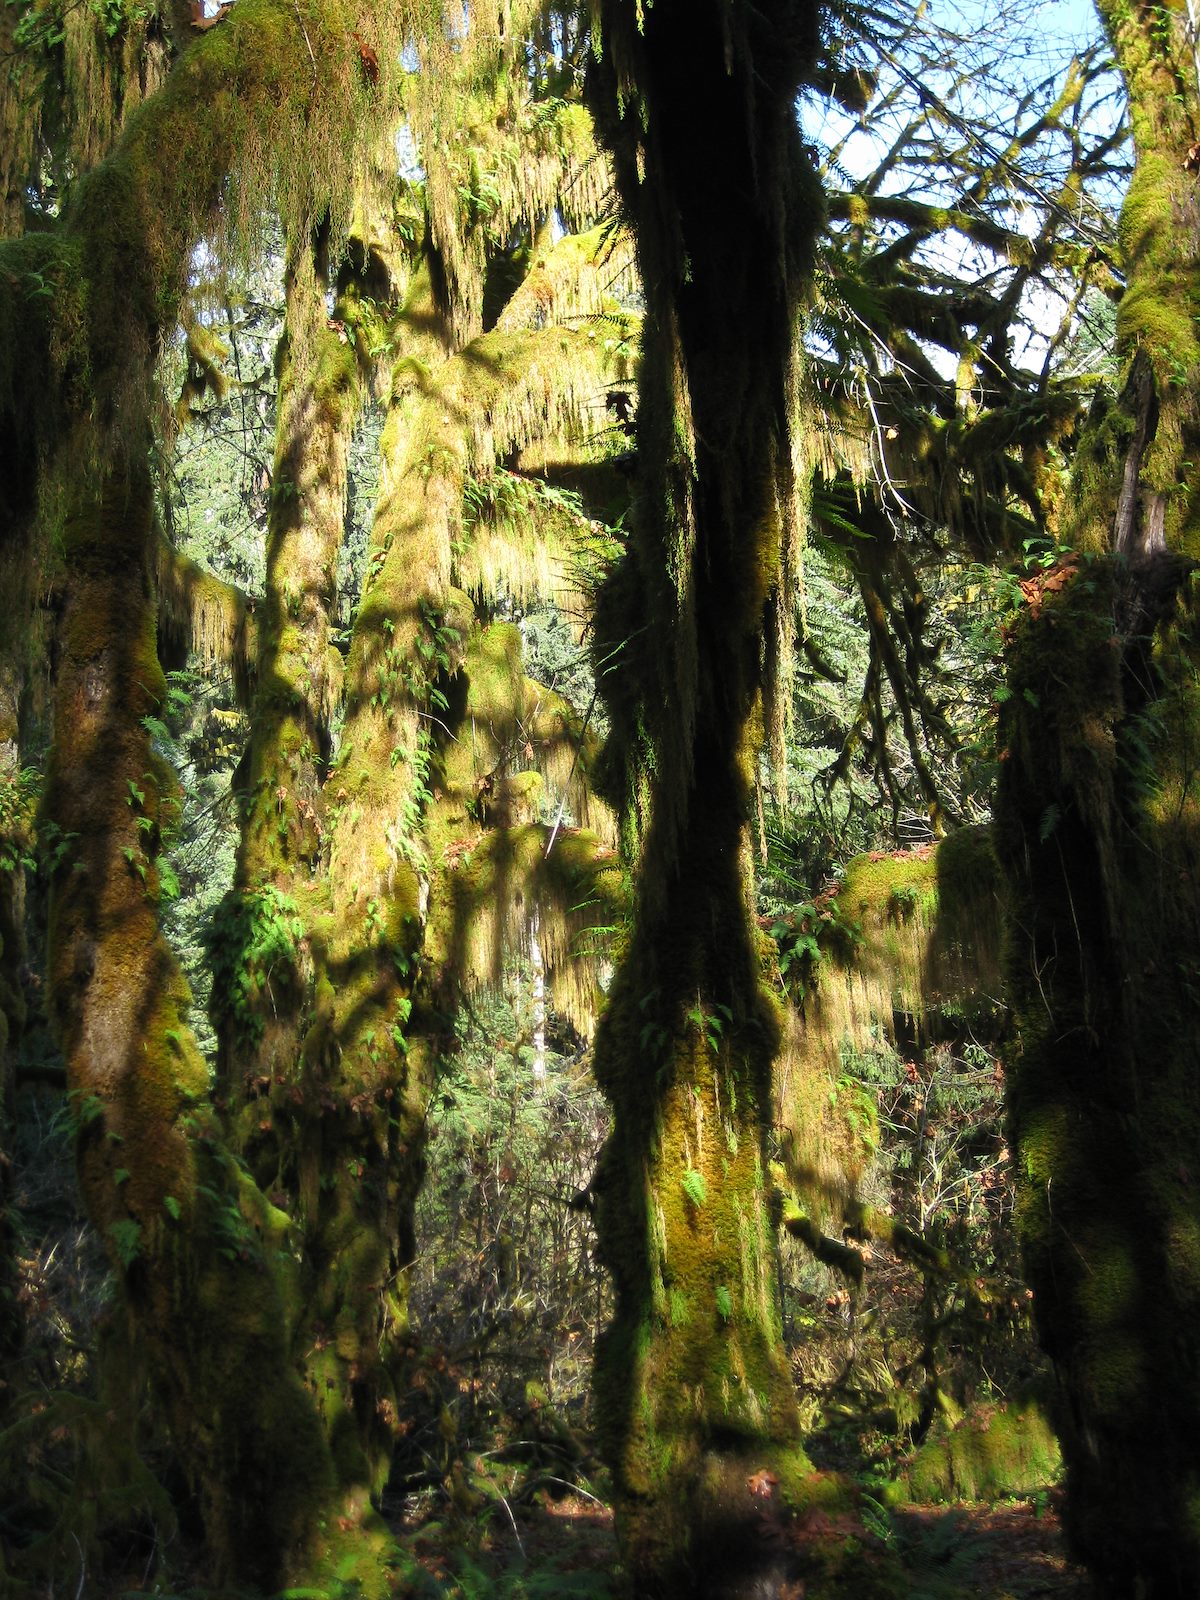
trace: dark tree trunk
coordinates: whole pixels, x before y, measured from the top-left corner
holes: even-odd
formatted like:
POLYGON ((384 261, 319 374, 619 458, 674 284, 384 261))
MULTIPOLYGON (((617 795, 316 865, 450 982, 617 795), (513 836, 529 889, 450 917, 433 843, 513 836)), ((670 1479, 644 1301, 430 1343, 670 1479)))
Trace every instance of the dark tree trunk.
POLYGON ((617 1286, 617 1313, 598 1354, 597 1387, 605 1449, 615 1476, 620 1540, 639 1595, 749 1594, 782 1579, 780 1556, 757 1536, 753 1475, 769 1467, 767 1493, 801 1502, 807 1469, 780 1327, 766 1153, 779 1019, 765 987, 754 913, 749 831, 754 763, 762 729, 764 639, 794 538, 790 435, 797 310, 821 207, 818 187, 801 149, 793 101, 815 45, 816 7, 803 0, 751 5, 665 0, 645 9, 610 0, 601 5, 590 96, 636 236, 647 303, 638 427, 639 499, 630 553, 601 598, 598 634, 614 728, 607 756, 611 794, 624 811, 626 850, 641 869, 635 924, 597 1039, 596 1072, 613 1105, 615 1125, 595 1182, 600 1244, 617 1286))
POLYGON ((1076 544, 1089 553, 1063 563, 1011 640, 996 837, 1014 897, 1009 982, 1020 1037, 1009 1078, 1011 1131, 1018 1160, 1018 1219, 1041 1337, 1057 1371, 1071 1536, 1105 1597, 1180 1600, 1200 1592, 1200 1170, 1200 1043, 1191 1020, 1200 989, 1200 704, 1195 685, 1200 632, 1193 564, 1200 551, 1200 339, 1200 220, 1194 171, 1196 59, 1184 4, 1137 7, 1105 0, 1099 6, 1128 85, 1138 161, 1120 223, 1128 282, 1118 313, 1118 348, 1125 361, 1124 391, 1103 416, 1098 406, 1076 454, 1076 544))

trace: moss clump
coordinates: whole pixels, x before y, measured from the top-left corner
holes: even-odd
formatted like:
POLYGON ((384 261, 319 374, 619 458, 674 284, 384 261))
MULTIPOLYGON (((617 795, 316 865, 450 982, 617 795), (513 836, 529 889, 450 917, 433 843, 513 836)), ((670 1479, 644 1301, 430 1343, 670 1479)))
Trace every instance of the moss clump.
POLYGON ((987 1501, 1034 1492, 1056 1482, 1063 1466, 1056 1436, 1040 1405, 1032 1399, 1021 1403, 977 1406, 948 1431, 937 1431, 925 1440, 902 1472, 906 1496, 919 1503, 960 1500, 987 1501))
POLYGON ((837 898, 843 920, 882 922, 889 917, 898 921, 908 913, 930 916, 936 906, 937 875, 933 851, 928 848, 903 854, 874 853, 856 858, 848 864, 837 898))

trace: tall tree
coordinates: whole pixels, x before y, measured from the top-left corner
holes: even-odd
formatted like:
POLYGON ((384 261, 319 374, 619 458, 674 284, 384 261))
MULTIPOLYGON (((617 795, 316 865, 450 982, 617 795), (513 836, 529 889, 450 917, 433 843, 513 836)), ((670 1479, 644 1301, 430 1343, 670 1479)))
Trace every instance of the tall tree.
MULTIPOLYGON (((81 1188, 122 1288, 126 1325, 166 1416, 181 1472, 200 1505, 214 1570, 268 1588, 313 1567, 321 1522, 350 1534, 368 1524, 396 1431, 396 1365, 406 1329, 404 1291, 433 1057, 467 973, 492 976, 502 935, 522 931, 538 902, 547 959, 567 971, 612 867, 595 838, 537 824, 538 764, 570 789, 580 730, 568 706, 525 680, 515 628, 481 626, 455 578, 489 591, 462 524, 466 480, 535 445, 568 459, 607 383, 605 342, 554 320, 600 310, 602 236, 567 241, 572 284, 542 227, 550 213, 591 221, 603 183, 588 180, 587 116, 560 94, 533 112, 523 43, 542 6, 516 7, 467 33, 441 10, 302 14, 263 3, 220 18, 129 123, 112 153, 78 178, 60 225, 3 247, 2 435, 24 472, 5 496, 4 554, 19 558, 50 531, 64 555, 53 744, 42 831, 52 841, 51 998, 78 1123, 81 1188), (155 362, 181 314, 192 251, 205 235, 221 250, 246 249, 268 208, 278 209, 289 244, 277 449, 238 880, 214 933, 222 1048, 216 1099, 187 1020, 189 993, 157 921, 162 852, 179 810, 172 775, 155 749, 166 697, 156 629, 246 651, 245 606, 235 593, 160 547, 150 452, 155 362), (329 642, 349 432, 375 344, 387 355, 386 477, 348 657, 344 738, 331 771, 331 723, 342 667, 329 642), (406 251, 390 229, 350 223, 361 151, 391 137, 400 84, 430 165, 406 251), (489 295, 494 332, 483 333, 490 273, 512 256, 533 269, 532 289, 489 295), (458 150, 448 135, 447 84, 479 128, 458 150), (420 55, 421 74, 396 72, 402 46, 420 55)), ((551 563, 492 528, 491 572, 535 590, 551 563)), ((212 364, 198 333, 190 342, 193 365, 212 364)))
POLYGON ((779 1482, 799 1500, 807 1468, 780 1328, 767 1152, 772 1065, 781 1034, 755 926, 749 827, 754 765, 764 721, 773 715, 774 615, 789 612, 798 538, 794 460, 799 316, 821 207, 820 188, 801 144, 794 99, 817 54, 817 7, 808 0, 773 0, 765 5, 604 0, 595 9, 590 103, 614 160, 619 198, 634 228, 647 305, 640 380, 637 496, 630 550, 599 598, 598 643, 613 726, 607 754, 608 793, 622 810, 626 855, 638 872, 635 921, 596 1040, 596 1075, 614 1107, 614 1128, 595 1179, 597 1231, 617 1292, 616 1315, 598 1353, 596 1381, 604 1445, 614 1474, 621 1545, 640 1595, 751 1594, 778 1558, 756 1536, 754 1483, 779 1482))
POLYGON ((1128 88, 1137 168, 1121 214, 1119 237, 1127 278, 1117 317, 1122 391, 1096 403, 1074 462, 1071 555, 1030 588, 1031 603, 1011 645, 997 833, 1013 893, 1011 988, 1020 1038, 1011 1076, 1010 1114, 1020 1176, 1019 1220, 1041 1334, 1060 1379, 1059 1423, 1068 1470, 1070 1530, 1105 1596, 1185 1597, 1200 1584, 1197 1347, 1200 1221, 1193 1168, 1200 1115, 1200 1064, 1190 1017, 1198 969, 1196 736, 1196 561, 1200 548, 1200 338, 1200 213, 1196 199, 1198 82, 1191 7, 1101 1, 1099 9, 1128 88))

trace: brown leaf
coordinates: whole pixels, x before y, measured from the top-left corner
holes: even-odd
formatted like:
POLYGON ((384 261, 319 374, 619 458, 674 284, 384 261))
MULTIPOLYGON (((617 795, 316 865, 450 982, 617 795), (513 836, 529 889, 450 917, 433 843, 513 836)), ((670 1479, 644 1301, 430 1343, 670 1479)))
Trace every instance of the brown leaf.
POLYGON ((770 1498, 776 1485, 779 1481, 777 1476, 766 1469, 762 1469, 750 1476, 747 1481, 751 1494, 757 1497, 770 1498))
POLYGON ((363 38, 356 29, 352 35, 359 48, 360 56, 360 65, 364 76, 370 84, 375 85, 378 81, 380 72, 378 57, 374 49, 363 38))

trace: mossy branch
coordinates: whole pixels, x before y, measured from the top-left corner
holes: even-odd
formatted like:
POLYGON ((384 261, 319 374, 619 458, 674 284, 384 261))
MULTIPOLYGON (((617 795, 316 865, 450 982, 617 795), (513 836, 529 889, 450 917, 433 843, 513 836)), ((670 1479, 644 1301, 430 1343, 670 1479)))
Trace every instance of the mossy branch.
POLYGON ((787 1232, 802 1242, 818 1260, 840 1272, 856 1287, 861 1287, 865 1274, 865 1263, 862 1253, 852 1245, 844 1243, 822 1232, 808 1216, 797 1210, 784 1214, 783 1225, 787 1232))

